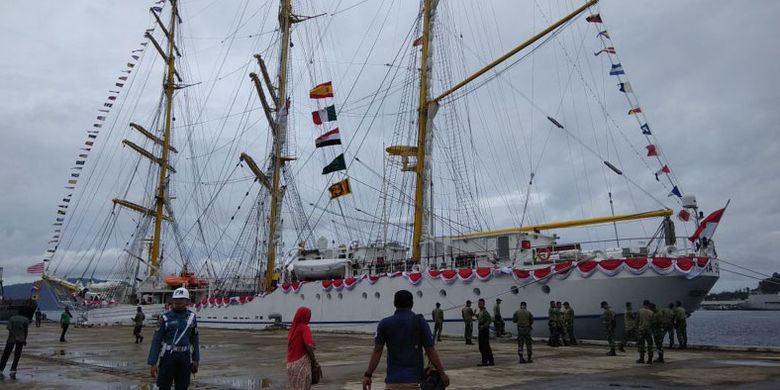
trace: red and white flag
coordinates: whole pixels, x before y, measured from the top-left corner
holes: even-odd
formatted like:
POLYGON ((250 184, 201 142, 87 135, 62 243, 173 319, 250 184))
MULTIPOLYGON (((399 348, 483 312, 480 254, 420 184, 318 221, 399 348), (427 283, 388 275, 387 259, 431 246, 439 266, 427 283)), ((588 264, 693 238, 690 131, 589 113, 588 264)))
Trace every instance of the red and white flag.
POLYGON ((702 220, 699 225, 697 229, 694 233, 689 239, 691 242, 695 242, 697 239, 702 238, 711 239, 726 208, 723 208, 715 211, 702 220))
POLYGON ((34 264, 27 267, 26 272, 32 274, 42 274, 44 270, 44 264, 43 262, 39 262, 34 264))
POLYGON ((660 180, 659 177, 659 175, 664 174, 669 174, 670 172, 668 165, 663 165, 662 168, 655 172, 655 176, 656 180, 660 180))

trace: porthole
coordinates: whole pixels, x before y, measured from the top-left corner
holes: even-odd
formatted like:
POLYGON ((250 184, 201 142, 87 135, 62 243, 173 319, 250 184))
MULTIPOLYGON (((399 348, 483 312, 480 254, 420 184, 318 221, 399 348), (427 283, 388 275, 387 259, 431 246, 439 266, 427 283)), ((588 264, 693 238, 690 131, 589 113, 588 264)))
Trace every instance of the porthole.
POLYGON ((477 296, 479 296, 481 294, 481 290, 478 288, 474 288, 473 290, 473 294, 477 296))
POLYGON ((549 286, 547 285, 543 285, 542 288, 541 287, 543 293, 548 294, 549 294, 551 290, 549 286))
POLYGON ((441 297, 445 297, 447 296, 447 292, 443 289, 442 288, 439 292, 439 294, 441 297))
POLYGON ((327 299, 331 299, 332 298, 331 293, 327 293, 326 295, 327 299))
POLYGON ((420 298, 424 297, 423 296, 423 292, 419 290, 416 293, 416 295, 420 298))
POLYGON ((519 294, 519 288, 516 286, 512 286, 510 290, 512 294, 516 295, 519 294))
POLYGON ((300 297, 303 301, 305 298, 304 294, 300 294, 300 297))
POLYGON ((338 298, 341 299, 343 299, 343 295, 340 291, 338 294, 338 298))
POLYGON ((318 293, 316 293, 315 297, 317 300, 321 299, 321 295, 318 293))
POLYGON ((364 292, 362 294, 363 299, 367 299, 367 294, 368 293, 364 292))
POLYGON ((374 295, 376 299, 379 299, 380 298, 380 294, 379 292, 375 292, 374 295))

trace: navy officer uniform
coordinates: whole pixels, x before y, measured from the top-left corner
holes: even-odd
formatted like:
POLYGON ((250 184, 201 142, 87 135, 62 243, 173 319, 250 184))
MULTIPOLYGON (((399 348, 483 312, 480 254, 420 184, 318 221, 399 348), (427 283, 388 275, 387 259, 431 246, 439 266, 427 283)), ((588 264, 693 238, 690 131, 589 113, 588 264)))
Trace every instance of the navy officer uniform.
POLYGON ((198 364, 200 359, 199 350, 199 336, 195 314, 185 307, 189 300, 189 292, 184 288, 179 288, 173 293, 174 309, 160 316, 159 325, 152 341, 148 359, 148 363, 152 368, 152 376, 157 376, 157 386, 162 390, 169 390, 174 382, 176 390, 186 390, 189 386, 191 373, 197 372, 198 364), (186 300, 184 307, 176 310, 176 300, 186 300), (155 369, 159 361, 159 374, 155 369))

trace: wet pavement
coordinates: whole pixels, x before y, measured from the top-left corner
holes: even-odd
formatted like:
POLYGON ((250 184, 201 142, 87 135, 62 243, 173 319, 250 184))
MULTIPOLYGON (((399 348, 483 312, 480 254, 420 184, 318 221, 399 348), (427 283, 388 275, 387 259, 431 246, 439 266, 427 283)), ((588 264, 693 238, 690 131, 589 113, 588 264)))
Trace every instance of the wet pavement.
MULTIPOLYGON (((666 363, 649 366, 635 363, 637 356, 634 347, 616 357, 604 356, 605 347, 597 345, 551 348, 538 341, 534 346, 534 363, 521 365, 516 364, 516 345, 509 339, 492 342, 496 363, 493 367, 476 367, 480 360, 476 345, 464 345, 460 339, 446 339, 437 345, 452 382, 452 389, 510 389, 526 387, 566 389, 583 388, 681 388, 696 387, 712 389, 780 389, 780 353, 766 351, 670 350, 665 355, 666 363)), ((40 328, 32 328, 15 380, 9 376, 7 369, 0 381, 1 389, 155 389, 146 362, 153 329, 144 328, 145 341, 134 345, 131 327, 79 328, 68 330, 67 343, 58 343, 59 329, 56 324, 46 324, 40 328)), ((193 379, 193 389, 280 389, 286 387, 286 331, 249 331, 201 329, 201 370, 193 379)), ((372 348, 372 339, 369 335, 316 333, 317 354, 323 368, 324 379, 317 389, 360 389, 360 380, 372 348)), ((383 389, 384 359, 375 375, 374 389, 383 389)))

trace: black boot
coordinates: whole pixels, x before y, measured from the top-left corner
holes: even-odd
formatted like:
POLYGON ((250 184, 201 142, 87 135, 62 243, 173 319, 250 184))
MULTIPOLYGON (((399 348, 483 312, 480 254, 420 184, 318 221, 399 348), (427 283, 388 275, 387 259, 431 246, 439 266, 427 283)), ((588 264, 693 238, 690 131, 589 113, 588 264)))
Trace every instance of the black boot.
POLYGON ((640 356, 638 360, 636 360, 636 363, 641 363, 639 364, 645 363, 644 356, 644 354, 640 355, 640 356))
POLYGON ((526 361, 523 356, 524 355, 519 355, 519 364, 525 364, 526 362, 526 361))
POLYGON ((646 364, 648 364, 649 365, 653 363, 653 355, 652 353, 648 355, 648 360, 647 358, 646 364))
POLYGON ((533 361, 531 356, 533 355, 529 352, 527 360, 527 363, 532 363, 533 361))
POLYGON ((626 352, 624 348, 624 344, 621 343, 618 347, 618 350, 621 352, 626 352))
POLYGON ((655 361, 655 363, 665 363, 663 356, 663 354, 659 354, 659 356, 655 361))
POLYGON ((608 356, 616 356, 616 353, 614 348, 612 348, 605 354, 608 356))

